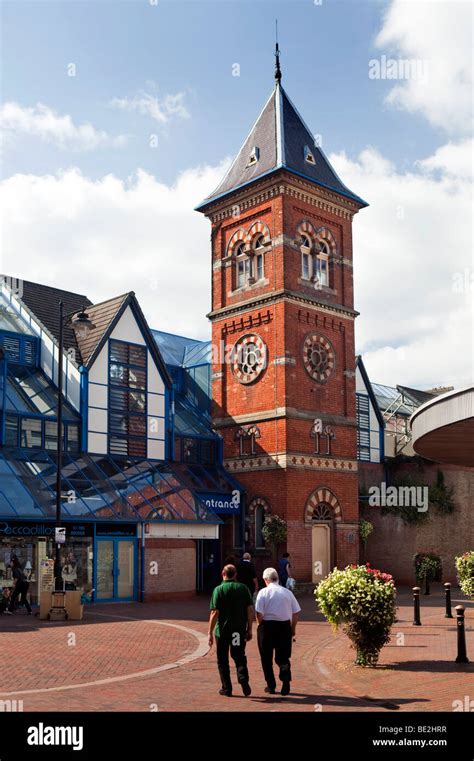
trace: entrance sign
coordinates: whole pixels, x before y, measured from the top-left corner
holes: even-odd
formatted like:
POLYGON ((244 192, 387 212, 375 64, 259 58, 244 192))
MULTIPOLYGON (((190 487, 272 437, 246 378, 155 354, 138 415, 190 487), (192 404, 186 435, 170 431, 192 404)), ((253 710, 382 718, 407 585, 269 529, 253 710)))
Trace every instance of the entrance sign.
POLYGON ((241 507, 241 496, 239 490, 234 491, 229 493, 209 492, 199 494, 199 498, 204 505, 215 514, 239 514, 241 507))

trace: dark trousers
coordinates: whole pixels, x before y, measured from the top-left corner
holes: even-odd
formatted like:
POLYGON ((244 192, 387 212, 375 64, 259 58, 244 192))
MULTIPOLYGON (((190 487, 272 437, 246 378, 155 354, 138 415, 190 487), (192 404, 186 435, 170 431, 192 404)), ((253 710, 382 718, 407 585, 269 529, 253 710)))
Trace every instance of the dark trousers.
POLYGON ((229 660, 229 650, 231 656, 235 663, 239 685, 248 682, 249 677, 245 652, 246 644, 245 632, 239 634, 239 638, 240 644, 234 644, 235 641, 233 637, 216 637, 216 645, 218 669, 223 689, 228 690, 232 689, 229 660))
POLYGON ((20 601, 23 602, 28 612, 31 613, 31 607, 28 601, 27 596, 29 585, 28 581, 20 581, 16 583, 16 584, 12 593, 9 608, 10 611, 13 612, 14 608, 17 598, 20 598, 20 601))
POLYGON ((290 621, 263 621, 258 627, 257 634, 257 638, 262 667, 267 685, 275 690, 276 682, 273 670, 273 657, 275 657, 275 661, 279 668, 279 677, 282 682, 287 682, 291 681, 291 673, 290 660, 292 649, 292 630, 290 621))

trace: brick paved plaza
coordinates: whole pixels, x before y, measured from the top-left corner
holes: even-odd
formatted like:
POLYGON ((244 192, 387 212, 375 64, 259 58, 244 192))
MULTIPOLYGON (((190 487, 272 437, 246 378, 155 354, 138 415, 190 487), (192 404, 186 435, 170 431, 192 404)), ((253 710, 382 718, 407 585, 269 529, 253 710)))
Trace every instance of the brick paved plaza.
MULTIPOLYGON (((299 598, 303 609, 293 653, 293 693, 288 697, 265 695, 255 636, 247 647, 252 690, 250 698, 243 698, 234 676, 234 696, 229 698, 218 696, 219 683, 214 651, 209 651, 206 634, 208 598, 199 596, 194 601, 88 606, 83 622, 49 623, 28 615, 21 609, 13 616, 0 616, 0 635, 3 663, 0 700, 23 700, 23 711, 302 711, 453 711, 453 701, 474 695, 473 664, 455 664, 457 638, 455 621, 444 618, 444 602, 440 585, 434 585, 433 595, 422 598, 422 627, 413 627, 410 590, 398 593, 398 620, 392 631, 392 641, 383 650, 376 670, 357 667, 353 664, 354 654, 342 632, 334 635, 310 596, 299 598)), ((474 661, 474 605, 454 590, 452 605, 465 604, 468 654, 474 661)))

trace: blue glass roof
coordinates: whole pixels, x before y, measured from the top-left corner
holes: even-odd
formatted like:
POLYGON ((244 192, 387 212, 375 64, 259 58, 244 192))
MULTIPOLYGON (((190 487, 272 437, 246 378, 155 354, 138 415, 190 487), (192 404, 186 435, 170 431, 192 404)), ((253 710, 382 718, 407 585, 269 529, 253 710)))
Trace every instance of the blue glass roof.
POLYGON ((206 364, 211 362, 211 342, 194 339, 188 337, 180 336, 156 330, 151 331, 164 360, 167 365, 183 367, 190 367, 201 364, 206 364))
MULTIPOLYGON (((190 481, 184 478, 175 464, 160 463, 108 456, 63 453, 62 482, 62 513, 64 519, 81 519, 138 521, 221 523, 220 518, 207 508, 196 493, 190 481)), ((0 516, 12 518, 55 518, 55 505, 56 453, 39 450, 26 450, 3 448, 0 452, 0 516)), ((236 488, 228 478, 226 491, 236 488)))
MULTIPOLYGON (((372 388, 380 409, 382 413, 394 404, 395 401, 401 397, 400 391, 396 388, 383 385, 384 384, 371 383, 372 388)), ((404 416, 411 416, 413 410, 402 404, 400 407, 397 407, 397 414, 404 416)))
POLYGON ((197 408, 192 404, 183 396, 179 395, 176 399, 175 404, 175 434, 185 436, 200 436, 213 437, 217 438, 217 436, 211 427, 211 418, 209 414, 197 408))
MULTIPOLYGON (((24 367, 8 366, 5 409, 9 412, 17 412, 21 414, 27 414, 42 415, 55 418, 57 410, 57 390, 41 370, 30 370, 24 367)), ((63 420, 79 421, 80 417, 74 409, 64 400, 63 405, 63 420)), ((3 395, 2 391, 3 377, 0 377, 0 409, 3 402, 3 395)))

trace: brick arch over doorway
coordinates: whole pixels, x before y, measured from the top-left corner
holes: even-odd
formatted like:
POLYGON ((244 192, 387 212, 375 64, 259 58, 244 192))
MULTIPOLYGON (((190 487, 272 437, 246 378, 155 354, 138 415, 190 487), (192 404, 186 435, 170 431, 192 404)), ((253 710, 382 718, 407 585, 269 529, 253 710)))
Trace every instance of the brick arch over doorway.
POLYGON ((305 522, 310 523, 312 522, 315 511, 320 504, 324 504, 329 505, 333 513, 333 520, 336 522, 342 522, 342 512, 340 504, 337 498, 332 491, 325 487, 320 487, 311 494, 306 503, 305 512, 305 522))

